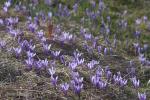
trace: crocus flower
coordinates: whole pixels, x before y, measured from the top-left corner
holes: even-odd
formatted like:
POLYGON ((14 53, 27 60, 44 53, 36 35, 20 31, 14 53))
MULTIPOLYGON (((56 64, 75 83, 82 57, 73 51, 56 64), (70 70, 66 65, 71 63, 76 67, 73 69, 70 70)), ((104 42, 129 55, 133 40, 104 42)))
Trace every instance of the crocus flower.
POLYGON ((0 19, 0 25, 3 25, 4 23, 3 19, 0 19))
POLYGON ((18 30, 9 30, 10 35, 15 36, 13 37, 17 37, 20 33, 20 31, 18 30))
POLYGON ((110 80, 111 76, 112 76, 112 72, 110 70, 109 66, 106 66, 105 71, 105 75, 108 80, 110 80))
POLYGON ((71 69, 72 70, 76 69, 77 65, 78 66, 77 62, 69 62, 69 66, 71 69))
POLYGON ((92 37, 92 35, 87 33, 85 35, 84 33, 84 37, 86 40, 90 40, 92 37))
POLYGON ((8 12, 8 8, 5 6, 4 5, 3 10, 4 12, 8 12))
POLYGON ((43 44, 43 48, 45 53, 48 53, 49 52, 52 45, 51 44, 47 45, 49 44, 43 44))
POLYGON ((79 85, 80 84, 75 85, 77 84, 74 84, 74 92, 79 95, 80 95, 81 91, 83 87, 83 84, 79 85))
POLYGON ((59 85, 61 86, 60 87, 64 94, 67 95, 67 92, 69 88, 69 84, 67 83, 63 83, 59 85))
POLYGON ((69 41, 73 39, 73 35, 68 32, 62 32, 62 35, 61 40, 64 41, 69 41))
POLYGON ((91 81, 94 86, 98 87, 99 86, 99 82, 101 78, 99 76, 95 75, 91 77, 91 81))
POLYGON ((47 57, 45 60, 41 60, 41 64, 42 63, 44 67, 47 67, 49 62, 48 63, 47 57))
POLYGON ((141 100, 146 100, 146 93, 139 93, 138 91, 138 99, 141 100))
POLYGON ((31 69, 34 63, 34 60, 31 58, 27 58, 29 59, 25 60, 25 62, 28 68, 31 69))
POLYGON ((38 27, 36 24, 32 23, 31 22, 28 26, 28 29, 32 32, 34 33, 37 29, 38 27))
POLYGON ((122 78, 120 72, 118 72, 117 75, 113 75, 113 79, 115 83, 121 87, 123 87, 127 84, 127 80, 122 78))
POLYGON ((83 87, 83 82, 82 84, 83 80, 83 77, 79 78, 81 77, 75 77, 75 79, 71 81, 71 83, 73 87, 74 92, 78 95, 80 95, 81 90, 83 87))
POLYGON ((107 83, 103 81, 99 81, 98 83, 98 87, 101 89, 105 89, 107 85, 107 83))
POLYGON ((144 54, 140 54, 138 58, 140 59, 138 60, 142 63, 140 64, 145 64, 146 60, 146 57, 145 59, 144 54))
POLYGON ((135 77, 130 79, 132 80, 131 81, 134 87, 137 88, 139 87, 140 81, 136 79, 138 78, 135 77))
POLYGON ((51 81, 52 85, 56 87, 58 78, 58 76, 52 75, 51 77, 51 81))
POLYGON ((100 55, 102 48, 102 46, 97 46, 97 50, 100 55))
POLYGON ((27 56, 28 58, 32 58, 37 54, 30 51, 27 51, 27 56))
POLYGON ((99 9, 100 11, 104 9, 105 6, 103 0, 99 0, 99 9))
POLYGON ((108 49, 106 48, 104 48, 104 55, 107 55, 108 51, 108 49))
POLYGON ((19 57, 22 51, 22 49, 20 48, 15 48, 13 47, 14 52, 17 58, 19 57))
POLYGON ((58 57, 59 56, 61 51, 52 51, 52 54, 55 56, 53 57, 58 57))
POLYGON ((43 30, 41 30, 37 32, 37 36, 41 39, 44 35, 44 34, 43 30))
POLYGON ((4 48, 6 46, 6 42, 4 41, 0 41, 0 48, 4 48))
POLYGON ((77 61, 78 66, 79 65, 84 63, 85 60, 83 59, 85 58, 81 59, 78 58, 77 61))
POLYGON ((11 3, 10 1, 6 1, 4 5, 7 7, 10 7, 11 3))
POLYGON ((134 36, 135 34, 136 38, 139 38, 141 34, 141 32, 139 31, 135 31, 134 36))
POLYGON ((98 67, 97 71, 96 69, 96 76, 102 77, 104 71, 101 67, 98 67))
POLYGON ((48 16, 51 20, 52 16, 52 12, 48 12, 48 16))
POLYGON ((33 52, 35 48, 35 45, 30 45, 32 44, 28 45, 29 50, 33 52))
POLYGON ((73 52, 73 54, 75 58, 76 59, 82 56, 82 53, 81 53, 76 50, 76 51, 73 52))
POLYGON ((67 6, 65 6, 63 10, 63 16, 69 17, 70 16, 70 12, 67 6))
POLYGON ((77 72, 72 71, 71 74, 73 79, 76 79, 74 78, 79 77, 79 73, 77 72))
POLYGON ((41 69, 43 66, 42 62, 40 61, 42 60, 37 60, 39 61, 36 61, 35 65, 37 70, 41 69))
POLYGON ((73 11, 76 13, 78 9, 78 4, 76 2, 73 6, 73 11))
POLYGON ((51 76, 53 76, 55 74, 56 70, 54 67, 52 67, 48 69, 51 76))
POLYGON ((87 65, 89 69, 92 69, 97 63, 98 65, 98 62, 94 60, 93 60, 91 61, 87 64, 87 65))
POLYGON ((141 24, 142 20, 138 18, 135 20, 135 22, 137 25, 141 24))
POLYGON ((127 80, 125 79, 121 79, 119 84, 120 84, 121 87, 123 87, 127 84, 127 80))

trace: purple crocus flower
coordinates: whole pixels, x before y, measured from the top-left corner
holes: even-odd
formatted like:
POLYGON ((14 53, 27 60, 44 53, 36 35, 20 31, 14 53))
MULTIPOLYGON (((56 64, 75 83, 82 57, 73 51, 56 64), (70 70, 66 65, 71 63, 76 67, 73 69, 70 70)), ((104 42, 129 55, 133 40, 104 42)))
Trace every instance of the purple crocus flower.
POLYGON ((98 87, 101 89, 105 89, 107 85, 107 83, 103 81, 99 81, 98 83, 98 87))
POLYGON ((104 70, 99 66, 97 70, 96 71, 96 75, 100 77, 102 77, 104 70))
POLYGON ((92 69, 97 63, 98 65, 98 62, 94 60, 93 60, 91 61, 87 64, 87 65, 89 69, 92 69))
POLYGON ((64 94, 67 95, 67 92, 69 88, 69 84, 67 83, 63 83, 59 85, 61 86, 60 87, 64 94))
POLYGON ((4 23, 3 19, 0 18, 0 25, 3 25, 4 23))
POLYGON ((96 5, 96 2, 94 1, 92 1, 91 4, 94 9, 95 9, 96 5))
POLYGON ((140 54, 138 58, 140 59, 138 60, 142 63, 140 64, 145 64, 146 60, 146 57, 145 59, 144 54, 140 54))
POLYGON ((83 59, 85 58, 81 59, 77 58, 77 64, 79 65, 83 64, 85 60, 83 59))
POLYGON ((112 72, 110 71, 106 71, 106 77, 109 81, 111 77, 112 76, 112 72))
POLYGON ((85 40, 90 40, 92 37, 92 35, 87 33, 85 34, 84 35, 85 40))
POLYGON ((142 20, 138 18, 135 20, 135 22, 137 25, 141 24, 142 20))
POLYGON ((29 59, 25 60, 25 62, 28 68, 26 69, 31 69, 34 63, 34 60, 31 58, 27 58, 29 59))
POLYGON ((4 5, 6 7, 10 7, 11 3, 10 1, 6 1, 4 5))
POLYGON ((69 41, 73 39, 73 35, 68 32, 62 32, 62 35, 61 40, 64 41, 69 41))
POLYGON ((118 72, 116 76, 115 74, 113 77, 114 82, 118 85, 122 87, 123 87, 127 84, 127 80, 122 78, 120 72, 118 72))
POLYGON ((69 67, 72 69, 70 70, 75 70, 78 65, 77 62, 69 62, 69 67))
POLYGON ((83 84, 80 85, 78 84, 75 85, 74 83, 74 90, 76 94, 80 95, 81 91, 83 87, 83 84))
POLYGON ((22 49, 20 48, 14 48, 13 46, 13 50, 17 58, 19 57, 22 51, 22 49))
POLYGON ((58 78, 58 76, 52 75, 51 77, 51 81, 52 85, 56 87, 58 78))
POLYGON ((28 26, 28 28, 33 34, 38 28, 38 26, 36 24, 32 23, 31 22, 28 26))
POLYGON ((73 54, 75 58, 76 59, 82 56, 82 53, 81 53, 76 50, 76 51, 73 52, 73 54))
POLYGON ((48 18, 51 19, 52 17, 52 12, 48 12, 48 18))
POLYGON ((146 93, 139 93, 138 91, 138 99, 141 100, 146 100, 146 93))
POLYGON ((55 56, 53 57, 58 57, 59 56, 61 51, 52 51, 52 54, 55 56))
POLYGON ((4 41, 0 41, 0 48, 4 48, 6 46, 6 42, 4 41))
POLYGON ((69 17, 70 16, 70 12, 67 6, 65 6, 63 10, 63 16, 69 17))
POLYGON ((45 53, 48 53, 49 52, 52 45, 51 44, 47 45, 49 44, 43 44, 43 49, 45 53))
POLYGON ((77 72, 72 71, 71 74, 73 79, 76 79, 74 78, 79 77, 79 73, 77 72))
POLYGON ((52 67, 48 69, 49 72, 52 77, 55 73, 56 71, 56 69, 54 67, 52 67))
POLYGON ((141 32, 139 31, 135 31, 135 33, 134 33, 137 39, 138 38, 139 38, 141 34, 141 32))
POLYGON ((91 81, 94 86, 98 87, 99 86, 99 82, 101 78, 99 76, 95 75, 91 77, 91 81))
POLYGON ((38 39, 39 37, 41 39, 44 35, 44 34, 43 30, 41 30, 37 32, 38 39))
POLYGON ((42 60, 38 60, 39 61, 36 61, 35 65, 38 72, 43 66, 43 65, 41 61, 42 60))
POLYGON ((121 79, 119 84, 120 84, 121 87, 123 87, 127 84, 127 80, 125 79, 121 79))
POLYGON ((27 51, 27 56, 28 58, 32 58, 37 55, 35 54, 37 53, 30 52, 32 51, 27 51))
POLYGON ((8 8, 5 6, 4 5, 3 10, 4 12, 8 12, 8 8))
POLYGON ((10 29, 9 32, 12 36, 17 37, 20 33, 20 31, 18 30, 14 30, 10 29))
POLYGON ((99 0, 99 9, 100 11, 104 9, 105 6, 103 0, 99 0))
POLYGON ((29 50, 33 52, 35 48, 35 45, 33 45, 29 44, 28 46, 29 50))
POLYGON ((107 55, 108 51, 108 49, 106 48, 104 48, 104 55, 107 55))
POLYGON ((44 67, 47 67, 49 63, 47 59, 47 57, 45 60, 41 60, 41 64, 42 63, 44 67))
POLYGON ((102 49, 102 46, 97 46, 98 53, 100 54, 102 49))
POLYGON ((139 87, 140 81, 136 79, 138 78, 135 77, 130 79, 132 80, 131 81, 134 87, 137 88, 139 87))
POLYGON ((75 13, 77 12, 78 8, 78 4, 76 2, 73 6, 73 9, 75 13))
POLYGON ((78 76, 78 78, 76 77, 75 79, 71 81, 73 88, 74 92, 78 95, 80 95, 81 90, 83 87, 83 82, 82 84, 83 80, 83 77, 79 78, 78 76))

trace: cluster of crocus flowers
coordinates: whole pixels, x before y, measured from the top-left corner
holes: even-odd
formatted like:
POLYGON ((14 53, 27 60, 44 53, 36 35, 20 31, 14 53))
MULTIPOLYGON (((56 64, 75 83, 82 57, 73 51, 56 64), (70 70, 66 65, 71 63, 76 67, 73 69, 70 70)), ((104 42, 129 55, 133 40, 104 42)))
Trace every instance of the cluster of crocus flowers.
MULTIPOLYGON (((63 50, 52 50, 52 45, 54 44, 49 44, 46 37, 45 36, 44 30, 39 29, 40 24, 40 20, 39 17, 42 17, 42 20, 45 24, 46 20, 47 22, 45 14, 42 12, 38 12, 34 17, 32 22, 32 17, 30 16, 27 17, 27 21, 26 28, 30 31, 31 35, 33 32, 35 36, 40 42, 39 44, 42 45, 42 49, 45 54, 44 56, 51 56, 50 59, 52 58, 52 61, 59 60, 66 66, 69 66, 72 75, 72 79, 69 84, 65 82, 59 85, 62 92, 66 95, 68 90, 71 89, 75 92, 79 97, 83 88, 84 84, 83 85, 84 78, 80 76, 78 72, 74 71, 78 71, 78 67, 87 66, 90 72, 90 80, 92 84, 93 85, 97 88, 101 90, 107 89, 108 83, 117 85, 119 87, 123 87, 127 85, 128 80, 121 76, 121 73, 119 72, 116 74, 114 76, 108 66, 104 70, 101 68, 96 69, 99 64, 100 59, 96 60, 91 59, 87 61, 78 50, 72 53, 71 59, 67 62, 65 58, 66 55, 61 55, 63 54, 63 50), (96 70, 94 76, 92 72, 96 70)), ((111 28, 110 24, 111 20, 111 16, 106 16, 106 22, 102 15, 100 14, 102 14, 105 7, 103 0, 99 0, 98 9, 94 9, 96 6, 96 2, 92 0, 92 5, 91 3, 92 8, 86 8, 86 13, 87 17, 93 22, 96 27, 97 19, 101 18, 100 34, 102 34, 104 40, 104 44, 105 46, 100 45, 99 42, 100 39, 99 36, 95 37, 92 32, 90 32, 83 28, 81 28, 79 36, 77 39, 75 35, 70 32, 62 30, 61 29, 59 25, 57 26, 55 31, 55 35, 62 44, 67 42, 68 43, 73 42, 71 41, 81 39, 81 42, 84 42, 82 46, 86 49, 90 55, 94 52, 95 48, 99 56, 102 52, 105 55, 112 54, 113 50, 112 45, 113 44, 116 48, 117 40, 115 35, 114 38, 113 43, 111 43, 111 39, 108 37, 111 33, 111 28)), ((10 18, 0 19, 0 25, 6 26, 10 35, 16 38, 18 38, 18 41, 19 47, 14 47, 11 49, 17 58, 24 54, 21 53, 26 53, 25 58, 26 56, 25 63, 28 69, 32 69, 34 67, 39 73, 43 68, 47 69, 51 63, 48 58, 43 58, 38 57, 38 54, 36 48, 37 48, 35 43, 34 45, 32 40, 28 41, 29 40, 22 40, 23 38, 19 39, 23 33, 20 29, 16 29, 16 25, 17 25, 19 21, 19 17, 8 17, 10 18)), ((139 59, 142 64, 145 64, 146 60, 146 58, 141 52, 148 50, 148 46, 144 45, 142 48, 140 43, 135 43, 134 46, 135 52, 139 54, 139 59)), ((59 4, 57 13, 58 17, 69 17, 71 13, 67 5, 59 4)), ((58 77, 59 77, 56 73, 56 67, 53 66, 48 69, 50 76, 50 80, 52 84, 55 88, 58 86, 58 77)), ((132 83, 134 88, 139 88, 140 84, 140 80, 139 80, 135 77, 131 78, 132 83)), ((123 19, 119 20, 119 24, 122 28, 126 28, 127 26, 127 21, 123 19)), ((6 2, 5 3, 3 9, 7 13, 8 9, 11 5, 11 0, 6 2)), ((146 93, 138 93, 138 96, 139 100, 146 100, 146 93)), ((79 3, 75 3, 72 8, 73 8, 74 13, 77 13, 79 7, 79 3)), ((134 34, 137 39, 139 39, 142 31, 136 30, 134 34)), ((0 48, 4 48, 7 44, 3 41, 1 41, 0 44, 0 48)), ((52 13, 48 12, 48 19, 52 19, 52 13)), ((135 23, 139 25, 141 22, 141 20, 137 19, 135 23)), ((50 0, 44 0, 50 4, 50 0)), ((22 8, 26 9, 26 7, 22 6, 22 8)), ((145 22, 148 18, 144 18, 145 22)), ((20 3, 18 7, 21 6, 20 3)), ((16 8, 19 9, 21 8, 16 8)), ((55 65, 57 64, 52 64, 55 65)))
POLYGON ((11 0, 7 0, 9 1, 6 1, 3 7, 3 11, 6 12, 8 12, 8 9, 11 5, 11 0))
POLYGON ((72 78, 71 82, 72 88, 76 95, 77 94, 80 98, 80 94, 83 87, 83 77, 80 77, 78 72, 72 72, 72 78))
POLYGON ((136 77, 132 77, 134 78, 131 78, 131 81, 134 87, 134 88, 138 88, 140 84, 140 79, 139 81, 136 77))
POLYGON ((67 83, 62 83, 61 85, 60 83, 60 88, 62 92, 66 95, 67 95, 67 91, 69 90, 69 84, 67 83))
POLYGON ((127 83, 127 80, 123 78, 122 77, 120 72, 118 72, 117 75, 113 75, 113 79, 115 83, 116 84, 120 86, 120 87, 124 87, 127 83))

